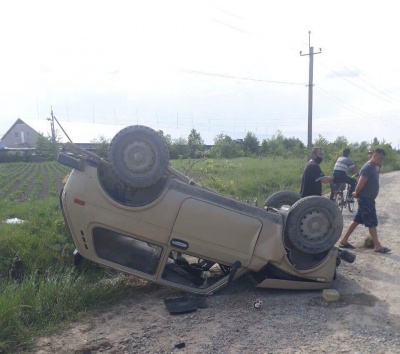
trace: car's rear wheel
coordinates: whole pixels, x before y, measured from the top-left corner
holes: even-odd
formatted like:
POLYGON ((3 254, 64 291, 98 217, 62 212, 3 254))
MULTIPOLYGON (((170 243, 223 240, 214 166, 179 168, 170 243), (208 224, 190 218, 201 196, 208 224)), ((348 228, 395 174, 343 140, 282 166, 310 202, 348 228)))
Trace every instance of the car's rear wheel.
POLYGON ((284 191, 279 191, 274 193, 266 199, 265 203, 265 207, 266 206, 278 209, 282 207, 282 206, 286 206, 290 207, 291 206, 299 200, 302 199, 300 195, 296 193, 291 191, 283 190, 284 191))
POLYGON ((115 174, 120 180, 133 187, 141 188, 150 186, 154 184, 163 177, 168 167, 169 161, 169 153, 168 148, 162 137, 158 133, 152 129, 144 126, 130 126, 117 133, 113 139, 110 146, 110 163, 115 174))
POLYGON ((327 198, 316 196, 311 196, 298 200, 290 209, 287 218, 285 230, 285 234, 296 248, 304 252, 311 254, 317 254, 327 251, 333 247, 341 235, 343 228, 343 218, 341 213, 335 204, 327 198))

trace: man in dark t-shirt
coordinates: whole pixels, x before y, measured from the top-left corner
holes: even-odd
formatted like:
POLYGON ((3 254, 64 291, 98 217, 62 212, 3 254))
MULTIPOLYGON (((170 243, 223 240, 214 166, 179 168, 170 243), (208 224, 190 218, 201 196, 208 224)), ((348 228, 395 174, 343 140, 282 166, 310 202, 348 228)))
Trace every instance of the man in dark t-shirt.
POLYGON ((329 176, 325 176, 322 171, 319 165, 322 161, 324 156, 324 152, 322 148, 314 148, 311 153, 310 159, 305 168, 303 173, 301 185, 301 189, 300 194, 302 198, 314 195, 321 196, 322 192, 322 183, 330 183, 333 179, 329 176))
POLYGON ((353 248, 355 247, 348 242, 350 236, 357 226, 361 224, 368 228, 374 245, 375 252, 384 253, 390 252, 390 249, 381 245, 378 239, 377 230, 378 223, 375 205, 375 200, 379 192, 379 172, 377 167, 380 167, 385 157, 385 150, 377 148, 373 153, 370 160, 364 164, 360 171, 360 177, 353 196, 358 199, 358 211, 348 229, 340 242, 339 247, 344 248, 353 248))

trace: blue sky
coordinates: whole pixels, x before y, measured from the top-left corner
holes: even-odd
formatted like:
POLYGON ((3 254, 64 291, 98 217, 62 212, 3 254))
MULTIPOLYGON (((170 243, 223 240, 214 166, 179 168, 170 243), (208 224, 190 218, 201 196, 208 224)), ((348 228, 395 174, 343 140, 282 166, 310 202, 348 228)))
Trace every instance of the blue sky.
POLYGON ((309 56, 300 56, 300 50, 307 54, 311 30, 311 45, 322 53, 314 56, 313 140, 320 134, 331 140, 342 134, 352 141, 371 141, 375 136, 398 146, 400 142, 400 48, 397 37, 400 32, 396 3, 392 1, 297 1, 291 0, 269 1, 89 1, 22 1, 16 0, 0 2, 0 45, 3 53, 0 57, 0 135, 4 134, 17 118, 45 120, 50 114, 50 106, 61 122, 83 122, 92 124, 94 128, 86 132, 89 141, 100 134, 107 137, 115 125, 144 124, 168 133, 174 138, 186 137, 194 127, 208 144, 221 132, 241 139, 249 131, 254 132, 260 140, 272 137, 279 129, 285 135, 307 141, 307 117, 309 56), (109 125, 107 131, 101 123, 109 125))

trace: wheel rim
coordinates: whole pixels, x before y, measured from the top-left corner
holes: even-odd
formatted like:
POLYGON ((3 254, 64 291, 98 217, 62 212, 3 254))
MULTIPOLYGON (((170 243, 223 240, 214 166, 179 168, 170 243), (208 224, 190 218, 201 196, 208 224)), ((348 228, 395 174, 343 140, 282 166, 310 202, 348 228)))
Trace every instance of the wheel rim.
POLYGON ((311 243, 316 244, 323 242, 328 239, 329 239, 332 222, 331 218, 326 214, 320 211, 313 209, 303 214, 298 227, 299 231, 299 235, 306 240, 311 243))
POLYGON ((133 142, 127 145, 124 149, 122 160, 125 168, 131 171, 137 175, 145 175, 149 173, 155 169, 158 156, 157 149, 152 143, 145 139, 133 142))

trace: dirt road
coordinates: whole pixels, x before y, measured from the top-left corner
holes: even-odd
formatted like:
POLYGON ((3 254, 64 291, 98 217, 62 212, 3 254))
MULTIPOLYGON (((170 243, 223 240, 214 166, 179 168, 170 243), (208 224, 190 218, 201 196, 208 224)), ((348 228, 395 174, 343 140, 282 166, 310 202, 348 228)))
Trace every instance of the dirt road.
MULTIPOLYGON (((73 324, 60 334, 50 337, 40 338, 32 352, 37 353, 173 353, 350 353, 400 353, 400 201, 400 172, 393 172, 381 176, 381 190, 377 202, 378 218, 380 223, 378 231, 382 244, 392 249, 392 254, 381 255, 363 247, 364 240, 368 233, 366 228, 360 226, 351 237, 351 242, 357 246, 355 264, 341 263, 334 286, 342 296, 338 303, 327 303, 322 300, 320 291, 284 291, 255 289, 246 278, 239 279, 228 288, 207 299, 209 307, 187 314, 172 316, 166 310, 163 299, 168 296, 179 296, 180 292, 149 284, 139 291, 137 297, 116 306, 106 312, 88 314, 81 322, 73 324), (265 305, 259 310, 252 309, 254 299, 261 299, 265 305), (184 348, 175 349, 177 343, 185 343, 184 348)), ((348 211, 344 211, 345 230, 352 216, 348 211)))

